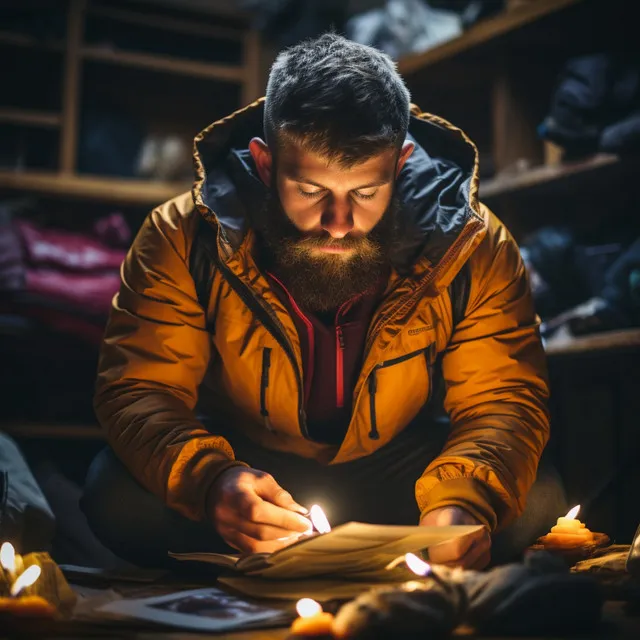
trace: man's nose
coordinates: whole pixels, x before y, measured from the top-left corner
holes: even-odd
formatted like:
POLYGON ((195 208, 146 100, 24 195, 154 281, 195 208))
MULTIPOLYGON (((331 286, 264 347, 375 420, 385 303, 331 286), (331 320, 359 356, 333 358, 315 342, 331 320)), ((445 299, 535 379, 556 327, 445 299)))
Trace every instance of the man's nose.
POLYGON ((322 216, 321 223, 322 229, 328 233, 331 237, 339 239, 344 237, 352 230, 354 226, 351 203, 348 198, 333 198, 330 203, 329 206, 322 216))

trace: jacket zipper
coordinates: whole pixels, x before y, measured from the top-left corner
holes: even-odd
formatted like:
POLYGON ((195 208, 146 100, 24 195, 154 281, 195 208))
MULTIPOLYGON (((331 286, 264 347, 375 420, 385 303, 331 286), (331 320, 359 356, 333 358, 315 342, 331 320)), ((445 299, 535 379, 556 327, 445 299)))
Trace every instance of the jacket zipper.
POLYGON ((237 277, 220 259, 219 263, 221 272, 228 283, 241 299, 270 333, 282 348, 291 363, 296 378, 298 395, 298 423, 303 437, 310 440, 304 408, 303 387, 302 377, 296 361, 293 349, 286 335, 284 328, 272 310, 265 307, 246 284, 237 277))
POLYGON ((434 370, 435 362, 437 355, 437 346, 434 341, 425 351, 425 357, 428 375, 429 383, 429 387, 427 399, 425 404, 430 402, 432 397, 433 390, 434 384, 434 370))
POLYGON ((336 404, 337 408, 342 408, 344 405, 344 351, 345 347, 343 331, 341 326, 336 326, 336 404))
POLYGON ((266 399, 267 389, 269 385, 269 373, 271 362, 271 348, 263 347, 262 366, 260 388, 260 413, 263 418, 264 424, 268 430, 272 431, 272 428, 266 403, 266 399))
POLYGON ((406 361, 424 353, 427 363, 429 378, 429 391, 427 403, 431 396, 432 383, 431 376, 431 365, 429 365, 431 357, 430 353, 435 353, 436 349, 435 343, 433 343, 426 348, 419 349, 404 355, 385 361, 374 366, 370 374, 368 382, 371 430, 367 436, 373 440, 378 440, 380 437, 377 426, 377 420, 375 398, 377 390, 377 370, 395 365, 406 361))

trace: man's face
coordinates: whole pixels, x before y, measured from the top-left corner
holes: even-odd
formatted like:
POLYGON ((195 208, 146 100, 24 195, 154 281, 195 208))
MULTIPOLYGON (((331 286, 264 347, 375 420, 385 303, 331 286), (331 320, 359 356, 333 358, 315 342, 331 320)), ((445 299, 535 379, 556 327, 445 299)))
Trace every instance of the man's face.
POLYGON ((310 258, 330 264, 348 261, 359 254, 364 257, 374 250, 367 236, 381 220, 391 201, 396 173, 398 153, 394 148, 387 150, 354 166, 346 168, 315 153, 307 151, 295 144, 289 144, 278 153, 274 182, 283 211, 300 233, 299 250, 310 258))
POLYGON ((410 144, 400 152, 390 149, 353 166, 346 167, 293 144, 279 150, 276 163, 260 140, 260 148, 254 139, 250 148, 262 179, 271 187, 260 235, 276 270, 299 305, 310 311, 333 311, 346 300, 375 286, 388 268, 388 257, 393 240, 398 203, 394 195, 394 185, 397 173, 412 150, 410 144))

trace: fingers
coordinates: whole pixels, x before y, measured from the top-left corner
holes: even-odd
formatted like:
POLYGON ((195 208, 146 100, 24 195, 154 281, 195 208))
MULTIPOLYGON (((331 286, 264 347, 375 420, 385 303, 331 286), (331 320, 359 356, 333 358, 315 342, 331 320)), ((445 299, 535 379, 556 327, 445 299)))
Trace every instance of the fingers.
POLYGON ((308 510, 296 502, 293 498, 290 493, 283 489, 270 474, 265 474, 256 481, 256 491, 259 496, 275 505, 288 510, 294 511, 304 516, 308 515, 308 510))
POLYGON ((456 566, 460 566, 466 569, 475 570, 480 570, 487 566, 490 560, 491 539, 487 530, 486 535, 474 541, 474 542, 466 553, 456 562, 456 566))
POLYGON ((257 495, 245 494, 238 505, 237 513, 240 518, 252 523, 260 525, 266 525, 284 530, 290 534, 295 532, 300 533, 308 532, 312 527, 311 522, 307 519, 296 513, 262 499, 257 495))
POLYGON ((466 568, 472 568, 472 564, 479 563, 489 551, 491 543, 490 535, 487 529, 483 528, 477 532, 456 538, 452 540, 435 545, 428 549, 428 558, 430 563, 437 564, 443 564, 453 566, 462 566, 466 568))

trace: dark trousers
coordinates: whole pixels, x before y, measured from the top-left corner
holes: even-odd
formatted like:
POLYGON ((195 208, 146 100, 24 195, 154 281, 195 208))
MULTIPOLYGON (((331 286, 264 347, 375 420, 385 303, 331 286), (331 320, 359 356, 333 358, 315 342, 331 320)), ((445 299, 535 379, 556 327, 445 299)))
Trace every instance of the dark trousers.
MULTIPOLYGON (((305 507, 317 503, 322 506, 333 526, 349 521, 388 524, 418 524, 419 514, 414 495, 414 485, 426 466, 440 453, 448 431, 447 423, 431 423, 427 433, 424 428, 410 427, 384 447, 369 456, 345 464, 328 466, 296 456, 262 449, 238 433, 224 434, 233 446, 237 457, 255 468, 268 472, 305 507)), ((120 557, 140 566, 168 566, 167 552, 211 551, 232 552, 219 537, 210 523, 191 521, 165 506, 160 499, 139 485, 110 449, 104 449, 90 467, 81 504, 92 530, 101 542, 120 557)), ((523 515, 503 531, 494 536, 492 550, 493 564, 515 560, 537 537, 543 534, 568 510, 559 475, 543 459, 523 515)))

